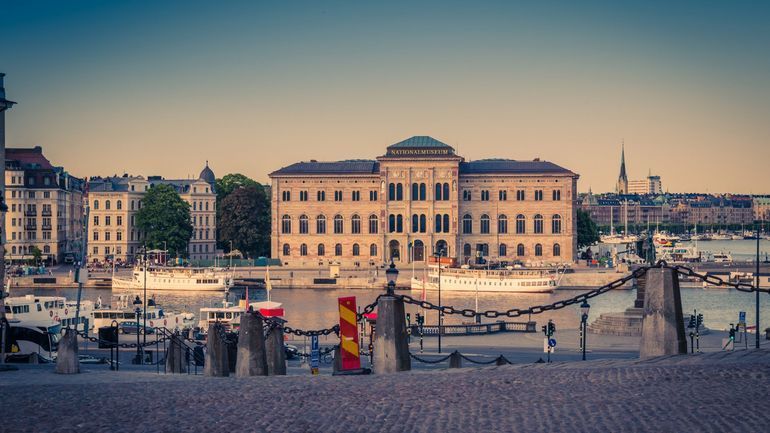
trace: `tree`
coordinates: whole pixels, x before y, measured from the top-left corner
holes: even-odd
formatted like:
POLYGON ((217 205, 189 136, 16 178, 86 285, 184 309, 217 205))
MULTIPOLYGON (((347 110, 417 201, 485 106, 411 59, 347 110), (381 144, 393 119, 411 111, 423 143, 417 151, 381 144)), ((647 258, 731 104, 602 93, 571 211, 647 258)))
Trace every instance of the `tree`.
POLYGON ((234 191, 237 189, 247 187, 260 185, 257 182, 239 173, 232 174, 228 174, 221 178, 216 180, 215 188, 217 193, 217 202, 218 204, 234 191))
POLYGON ((589 212, 578 209, 577 212, 577 240, 578 248, 580 249, 584 247, 593 245, 600 240, 598 227, 592 219, 589 212))
POLYGON ((224 198, 219 207, 220 215, 218 222, 221 242, 229 248, 231 240, 234 248, 251 257, 269 256, 270 248, 270 203, 263 188, 259 184, 251 186, 238 188, 224 198))
POLYGON ((41 262, 42 256, 42 251, 36 246, 32 246, 29 251, 30 253, 33 257, 34 264, 38 264, 41 262))
POLYGON ((142 206, 136 215, 136 226, 145 233, 145 240, 148 248, 153 249, 163 248, 165 243, 166 248, 174 254, 186 256, 187 247, 192 235, 193 231, 190 215, 190 205, 182 199, 171 185, 162 184, 153 187, 146 193, 142 201, 142 206))

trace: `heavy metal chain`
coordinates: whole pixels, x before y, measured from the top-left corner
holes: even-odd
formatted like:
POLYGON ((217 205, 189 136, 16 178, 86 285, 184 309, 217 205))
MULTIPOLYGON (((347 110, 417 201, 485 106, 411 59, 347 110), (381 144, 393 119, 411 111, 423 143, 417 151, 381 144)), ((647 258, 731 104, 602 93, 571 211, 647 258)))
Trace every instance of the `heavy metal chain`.
POLYGON ((74 330, 77 334, 79 336, 91 342, 96 343, 103 344, 109 346, 125 348, 129 348, 146 347, 162 343, 169 339, 171 339, 165 335, 161 338, 150 342, 140 343, 115 343, 111 341, 101 339, 97 337, 89 336, 86 332, 74 330))
MULTIPOLYGON (((320 351, 319 352, 319 357, 327 355, 331 353, 335 350, 337 346, 335 345, 320 351)), ((304 353, 299 353, 298 356, 304 358, 309 358, 313 355, 311 353, 307 353, 303 352, 304 353)))
POLYGON ((725 281, 715 275, 701 274, 686 266, 678 265, 670 266, 662 262, 659 266, 666 268, 671 269, 680 274, 689 277, 694 277, 714 286, 726 286, 734 288, 739 291, 751 293, 752 292, 759 292, 770 293, 770 288, 760 288, 748 283, 740 282, 735 282, 725 281))

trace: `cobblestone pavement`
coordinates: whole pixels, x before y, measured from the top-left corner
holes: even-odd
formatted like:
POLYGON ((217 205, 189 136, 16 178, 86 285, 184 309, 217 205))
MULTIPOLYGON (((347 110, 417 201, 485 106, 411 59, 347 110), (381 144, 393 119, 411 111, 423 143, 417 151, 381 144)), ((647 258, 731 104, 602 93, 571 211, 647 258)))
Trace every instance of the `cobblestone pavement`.
POLYGON ((766 431, 770 416, 765 404, 770 387, 770 351, 764 349, 654 359, 646 361, 615 360, 462 369, 359 377, 303 376, 237 379, 179 375, 158 376, 147 372, 114 372, 87 369, 82 375, 57 376, 48 369, 29 369, 0 373, 0 407, 4 408, 0 432, 221 432, 244 431, 269 432, 563 432, 755 432, 766 431), (758 400, 763 406, 749 409, 758 400))

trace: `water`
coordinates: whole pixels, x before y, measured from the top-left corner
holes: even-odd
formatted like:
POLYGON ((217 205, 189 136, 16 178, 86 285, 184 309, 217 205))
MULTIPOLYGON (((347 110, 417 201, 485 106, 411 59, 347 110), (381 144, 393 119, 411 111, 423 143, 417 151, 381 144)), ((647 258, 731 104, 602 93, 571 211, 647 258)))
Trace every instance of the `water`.
MULTIPOLYGON (((713 253, 728 252, 732 255, 734 262, 754 262, 756 255, 756 240, 716 240, 712 241, 697 241, 698 249, 702 252, 709 252, 713 253)), ((764 261, 766 257, 770 257, 770 241, 762 239, 760 242, 760 261, 764 261)), ((696 242, 681 242, 681 245, 688 246, 694 245, 696 242)))
MULTIPOLYGON (((300 289, 276 289, 271 292, 271 300, 283 303, 290 326, 305 329, 327 328, 339 322, 337 298, 345 296, 356 296, 358 306, 362 307, 374 301, 380 292, 368 290, 300 289)), ((692 314, 694 309, 703 314, 705 325, 713 329, 728 329, 730 324, 737 322, 739 311, 746 311, 748 325, 754 325, 755 294, 722 289, 682 288, 683 313, 692 314)), ((547 304, 583 293, 583 290, 559 290, 550 294, 520 294, 478 293, 478 310, 503 310, 547 304)), ((183 310, 193 312, 197 316, 201 307, 215 305, 223 300, 223 294, 216 292, 181 293, 175 292, 160 292, 155 295, 157 303, 169 310, 183 310)), ((620 312, 632 306, 636 295, 636 290, 615 290, 591 299, 589 322, 605 312, 620 312)), ((541 325, 552 318, 560 329, 577 329, 580 320, 578 304, 560 310, 548 312, 531 317, 541 325)), ((442 304, 461 308, 476 308, 475 293, 452 293, 442 292, 442 304)), ((65 296, 69 299, 76 299, 77 289, 12 289, 11 296, 28 294, 65 296)), ((770 295, 762 293, 760 299, 761 330, 770 326, 770 295)), ((111 294, 109 290, 85 288, 82 299, 96 301, 100 295, 104 303, 111 303, 111 294)), ((249 298, 253 301, 266 300, 265 290, 249 290, 249 298)), ((454 315, 445 317, 444 324, 456 324, 474 320, 454 315)), ((437 324, 437 311, 428 311, 426 324, 437 324)), ((241 299, 245 294, 243 289, 233 289, 229 300, 241 299)), ((407 305, 406 310, 413 322, 418 308, 413 305, 407 305)), ((427 301, 437 303, 438 292, 427 292, 427 301)), ((512 319, 501 318, 498 320, 527 321, 528 316, 512 319)), ((420 292, 409 293, 419 299, 420 292)))

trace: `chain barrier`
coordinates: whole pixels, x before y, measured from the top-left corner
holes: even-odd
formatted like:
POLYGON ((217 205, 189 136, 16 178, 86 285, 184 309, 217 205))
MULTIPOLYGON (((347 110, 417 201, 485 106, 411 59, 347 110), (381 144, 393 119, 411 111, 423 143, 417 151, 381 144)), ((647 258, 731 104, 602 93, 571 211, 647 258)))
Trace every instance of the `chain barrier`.
POLYGON ((89 342, 103 344, 109 346, 124 348, 129 348, 146 347, 151 346, 162 343, 170 339, 171 338, 165 335, 161 338, 143 343, 114 343, 113 341, 103 340, 97 337, 90 336, 84 331, 79 331, 73 329, 80 337, 89 341, 89 342))
POLYGON ((668 265, 664 262, 659 262, 660 267, 671 269, 681 275, 691 278, 697 278, 708 284, 716 286, 727 286, 742 292, 750 293, 755 292, 761 292, 770 294, 770 288, 761 288, 745 282, 735 282, 725 281, 715 275, 711 275, 699 273, 689 267, 681 265, 676 265, 672 266, 668 265))
MULTIPOLYGON (((331 353, 335 350, 337 346, 335 345, 320 351, 319 352, 319 357, 322 357, 327 355, 331 353)), ((298 353, 298 356, 302 358, 309 358, 313 355, 311 353, 307 353, 303 352, 304 353, 298 353)))
POLYGON ((460 353, 459 352, 459 356, 463 359, 471 363, 475 364, 484 365, 488 365, 493 364, 497 362, 498 358, 495 358, 491 360, 487 361, 480 361, 474 360, 460 353))
POLYGON ((452 355, 453 354, 450 354, 446 356, 436 360, 429 360, 419 357, 418 356, 411 353, 410 352, 410 357, 418 361, 419 362, 429 364, 438 364, 443 362, 449 359, 452 355))

